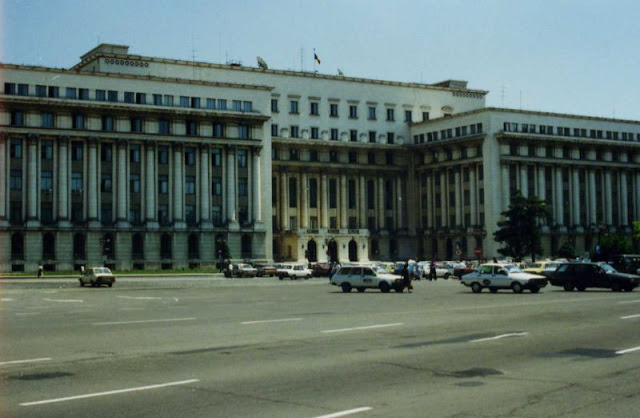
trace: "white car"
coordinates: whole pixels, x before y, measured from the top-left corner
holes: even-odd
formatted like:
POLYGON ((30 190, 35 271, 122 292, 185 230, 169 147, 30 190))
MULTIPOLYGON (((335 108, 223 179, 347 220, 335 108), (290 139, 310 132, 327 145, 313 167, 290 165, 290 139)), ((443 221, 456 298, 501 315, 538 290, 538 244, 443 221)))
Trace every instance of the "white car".
POLYGON ((545 276, 523 272, 520 268, 513 264, 489 263, 482 264, 473 272, 467 274, 462 277, 461 282, 464 285, 471 288, 474 293, 480 293, 483 288, 488 288, 492 293, 496 293, 500 289, 510 289, 515 293, 521 293, 524 289, 528 289, 533 293, 539 292, 539 290, 547 285, 547 280, 545 276))
POLYGON ((404 290, 405 285, 401 276, 388 273, 383 269, 375 267, 361 266, 347 266, 339 269, 331 278, 331 284, 337 286, 341 287, 342 291, 346 293, 350 292, 352 288, 356 288, 359 292, 363 292, 368 288, 380 289, 384 293, 389 292, 392 288, 399 293, 404 290))
POLYGON ((282 280, 287 277, 294 281, 299 278, 310 279, 314 273, 306 266, 307 265, 294 263, 295 264, 282 264, 277 267, 276 273, 280 280, 282 280))

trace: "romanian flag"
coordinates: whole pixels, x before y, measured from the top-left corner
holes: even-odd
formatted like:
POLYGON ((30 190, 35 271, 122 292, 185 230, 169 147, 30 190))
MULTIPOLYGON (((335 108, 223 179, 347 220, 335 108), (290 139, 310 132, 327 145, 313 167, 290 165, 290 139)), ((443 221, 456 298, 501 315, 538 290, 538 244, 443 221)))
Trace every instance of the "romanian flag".
POLYGON ((319 65, 321 62, 321 61, 317 54, 315 53, 315 49, 314 51, 314 59, 319 65))

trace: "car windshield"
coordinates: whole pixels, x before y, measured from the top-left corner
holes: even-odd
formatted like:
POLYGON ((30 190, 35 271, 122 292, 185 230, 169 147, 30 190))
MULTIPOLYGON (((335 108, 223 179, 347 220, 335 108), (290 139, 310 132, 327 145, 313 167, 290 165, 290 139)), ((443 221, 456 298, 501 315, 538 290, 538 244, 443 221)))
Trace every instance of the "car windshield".
POLYGON ((96 273, 103 274, 107 274, 111 273, 109 269, 104 267, 100 267, 102 268, 95 268, 94 271, 96 273))
POLYGON ((519 272, 523 271, 517 266, 512 264, 508 264, 503 266, 508 272, 519 272))
POLYGON ((599 266, 607 273, 617 273, 617 270, 609 264, 603 263, 599 266))

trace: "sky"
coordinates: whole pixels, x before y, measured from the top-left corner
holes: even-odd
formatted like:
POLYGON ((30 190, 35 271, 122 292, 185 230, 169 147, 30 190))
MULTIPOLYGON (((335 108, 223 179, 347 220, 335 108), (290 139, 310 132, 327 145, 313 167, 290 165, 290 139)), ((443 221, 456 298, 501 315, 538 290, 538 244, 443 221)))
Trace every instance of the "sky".
POLYGON ((449 79, 467 80, 469 88, 490 91, 485 102, 490 106, 635 120, 640 120, 640 52, 640 2, 636 0, 240 0, 0 0, 0 62, 62 68, 69 68, 79 61, 79 57, 101 43, 128 44, 130 53, 146 56, 220 63, 235 61, 247 66, 257 66, 256 57, 261 55, 272 69, 315 71, 336 75, 339 68, 346 76, 406 82, 434 83, 449 79), (320 60, 321 64, 313 63, 314 49, 320 60))

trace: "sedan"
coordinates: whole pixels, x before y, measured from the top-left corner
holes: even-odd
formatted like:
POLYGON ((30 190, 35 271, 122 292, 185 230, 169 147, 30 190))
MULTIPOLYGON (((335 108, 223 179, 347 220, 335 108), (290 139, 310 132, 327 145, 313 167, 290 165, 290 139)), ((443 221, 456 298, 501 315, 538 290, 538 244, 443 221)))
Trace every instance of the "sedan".
POLYGON ((549 280, 551 285, 563 287, 567 291, 571 291, 575 289, 583 291, 590 287, 599 288, 606 288, 616 291, 631 291, 640 284, 640 276, 626 273, 620 273, 610 265, 606 263, 562 263, 554 272, 549 274, 549 280))
POLYGON ((547 285, 547 280, 544 276, 523 272, 520 268, 513 264, 487 263, 479 266, 474 272, 464 275, 461 280, 462 284, 471 288, 474 293, 480 293, 483 288, 488 288, 492 293, 496 293, 500 289, 510 289, 515 293, 521 293, 524 289, 528 289, 533 293, 539 292, 539 290, 547 285))

